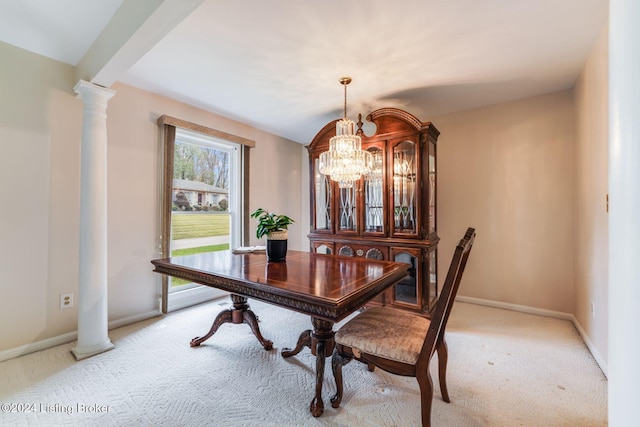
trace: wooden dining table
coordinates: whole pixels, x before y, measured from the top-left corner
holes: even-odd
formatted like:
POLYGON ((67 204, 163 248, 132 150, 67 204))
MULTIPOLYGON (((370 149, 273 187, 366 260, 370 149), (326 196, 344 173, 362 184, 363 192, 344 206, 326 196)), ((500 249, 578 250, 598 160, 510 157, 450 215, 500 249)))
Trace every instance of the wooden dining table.
POLYGON ((267 350, 272 350, 273 343, 261 335, 256 317, 247 303, 249 297, 311 316, 311 329, 302 332, 294 348, 284 348, 280 354, 286 358, 297 354, 307 346, 316 357, 316 384, 315 395, 310 404, 310 411, 314 417, 320 416, 324 409, 322 393, 326 357, 331 356, 335 346, 333 325, 360 309, 375 297, 407 275, 410 265, 402 263, 288 250, 285 262, 268 262, 265 253, 234 254, 231 250, 152 260, 156 272, 191 281, 230 292, 233 307, 218 314, 207 334, 191 340, 191 346, 197 346, 214 335, 220 325, 225 323, 248 324, 261 345, 267 350))

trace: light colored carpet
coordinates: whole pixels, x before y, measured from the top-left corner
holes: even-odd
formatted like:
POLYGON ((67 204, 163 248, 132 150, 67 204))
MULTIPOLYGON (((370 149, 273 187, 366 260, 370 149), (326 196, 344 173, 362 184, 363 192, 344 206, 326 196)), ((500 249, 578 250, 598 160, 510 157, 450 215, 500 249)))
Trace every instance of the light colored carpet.
MULTIPOLYGON (((274 341, 274 349, 268 352, 261 347, 246 325, 223 325, 216 334, 199 348, 189 347, 190 338, 206 333, 216 313, 227 306, 215 301, 111 331, 110 335, 116 349, 76 363, 70 352, 74 342, 0 363, 0 425, 5 426, 279 426, 420 426, 419 390, 415 379, 395 376, 378 370, 371 374, 361 363, 352 362, 344 367, 345 395, 340 409, 332 409, 328 400, 335 390, 329 362, 325 376, 325 414, 316 420, 307 409, 314 393, 314 359, 307 348, 294 358, 284 359, 279 355, 282 348, 294 346, 301 331, 311 327, 307 316, 251 300, 252 310, 259 316, 262 335, 274 341)), ((432 418, 434 426, 607 426, 607 381, 572 325, 566 321, 457 302, 454 306, 447 333, 450 352, 448 382, 451 404, 442 402, 434 373, 436 390, 432 418)))

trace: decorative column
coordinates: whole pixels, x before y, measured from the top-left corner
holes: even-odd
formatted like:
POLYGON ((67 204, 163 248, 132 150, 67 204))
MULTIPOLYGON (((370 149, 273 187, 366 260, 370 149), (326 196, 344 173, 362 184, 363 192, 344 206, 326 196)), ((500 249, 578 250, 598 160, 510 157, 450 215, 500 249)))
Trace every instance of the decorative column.
POLYGON ((77 361, 114 348, 108 336, 107 273, 107 135, 106 112, 108 100, 115 95, 114 91, 80 80, 73 89, 83 102, 83 115, 81 149, 80 220, 78 317, 78 337, 76 347, 71 350, 77 361))
POLYGON ((614 427, 636 425, 640 395, 640 306, 640 97, 640 3, 636 0, 610 0, 609 29, 609 196, 610 203, 609 220, 609 278, 608 369, 609 390, 608 395, 609 426, 614 427))

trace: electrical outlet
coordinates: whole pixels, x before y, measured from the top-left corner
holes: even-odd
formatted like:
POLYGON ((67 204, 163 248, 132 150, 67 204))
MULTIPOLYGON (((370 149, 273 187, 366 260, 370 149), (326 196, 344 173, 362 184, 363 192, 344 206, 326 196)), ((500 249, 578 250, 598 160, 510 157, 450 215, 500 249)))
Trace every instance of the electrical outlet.
POLYGON ((595 305, 593 300, 591 303, 591 311, 592 317, 595 317, 595 305))
POLYGON ((60 309, 65 309, 73 307, 74 303, 74 294, 72 293, 67 293, 63 294, 60 294, 60 309))

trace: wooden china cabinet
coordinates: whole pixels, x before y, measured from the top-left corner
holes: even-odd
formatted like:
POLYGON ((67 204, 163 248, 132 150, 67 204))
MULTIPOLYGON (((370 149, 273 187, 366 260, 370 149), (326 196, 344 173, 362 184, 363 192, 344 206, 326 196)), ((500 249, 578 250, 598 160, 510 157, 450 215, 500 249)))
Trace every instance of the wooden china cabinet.
POLYGON ((408 112, 394 108, 383 108, 372 112, 365 118, 376 125, 376 133, 371 136, 364 135, 360 119, 357 132, 362 138, 362 149, 371 152, 374 160, 374 168, 370 174, 358 180, 352 188, 339 188, 338 184, 318 171, 320 154, 329 149, 329 139, 335 135, 337 120, 329 123, 318 133, 307 147, 310 159, 311 231, 309 235, 311 250, 320 253, 398 261, 410 264, 409 276, 377 298, 374 302, 420 313, 428 317, 438 298, 437 264, 436 193, 436 145, 439 132, 432 123, 422 122, 408 112))

